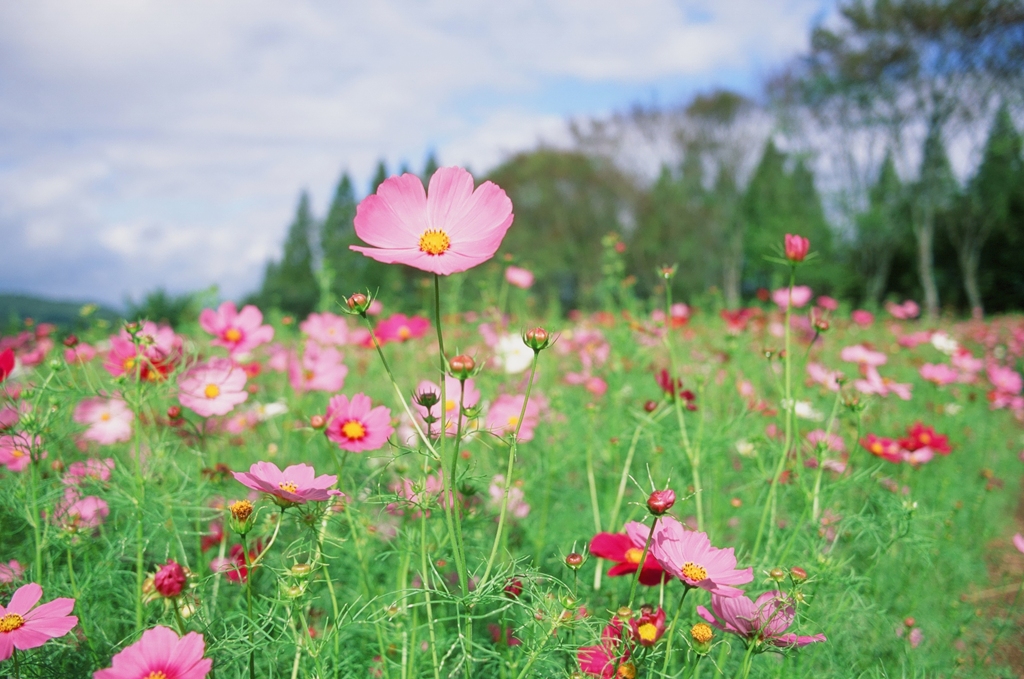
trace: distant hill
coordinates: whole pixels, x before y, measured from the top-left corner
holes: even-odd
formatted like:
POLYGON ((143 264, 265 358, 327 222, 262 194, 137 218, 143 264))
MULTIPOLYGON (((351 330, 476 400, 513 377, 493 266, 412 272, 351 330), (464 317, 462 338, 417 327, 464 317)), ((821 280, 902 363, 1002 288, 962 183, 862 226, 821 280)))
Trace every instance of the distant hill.
MULTIPOLYGON (((23 327, 25 318, 31 318, 38 322, 51 323, 65 329, 71 329, 83 324, 82 309, 88 302, 59 301, 26 295, 10 294, 0 294, 0 329, 7 331, 23 327)), ((105 319, 111 321, 117 320, 123 314, 106 307, 98 306, 90 317, 105 319)))

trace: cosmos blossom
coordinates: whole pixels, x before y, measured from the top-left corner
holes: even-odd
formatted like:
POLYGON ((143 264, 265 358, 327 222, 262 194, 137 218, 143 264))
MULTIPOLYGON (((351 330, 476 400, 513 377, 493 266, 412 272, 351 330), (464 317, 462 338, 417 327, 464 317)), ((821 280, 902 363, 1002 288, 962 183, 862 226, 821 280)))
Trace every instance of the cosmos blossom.
POLYGON ((745 596, 727 597, 712 593, 711 598, 713 614, 703 606, 697 606, 697 613, 713 626, 723 631, 739 636, 748 642, 761 643, 782 648, 802 647, 812 643, 827 641, 823 633, 812 636, 803 636, 785 632, 794 623, 795 611, 790 598, 778 591, 764 592, 755 602, 745 596))
MULTIPOLYGON (((712 546, 706 533, 688 530, 675 518, 667 515, 660 517, 654 532, 650 549, 662 567, 689 587, 699 588, 728 597, 741 596, 743 591, 733 586, 752 582, 753 572, 751 568, 741 570, 736 568, 736 559, 732 548, 720 549, 712 546)), ((634 544, 646 540, 650 530, 646 525, 636 522, 632 522, 625 527, 634 544)))
MULTIPOLYGON (((31 438, 25 433, 16 433, 0 436, 0 466, 6 466, 11 472, 20 472, 27 468, 32 460, 31 452, 32 448, 38 448, 41 444, 41 439, 37 436, 31 438)), ((45 458, 45 452, 40 455, 45 458)))
POLYGON ((342 493, 329 488, 337 483, 337 477, 332 475, 315 476, 314 467, 304 464, 291 465, 282 471, 276 464, 269 462, 258 462, 253 464, 248 472, 233 472, 234 478, 247 487, 273 496, 277 502, 283 506, 290 506, 298 504, 304 504, 308 501, 326 501, 342 493))
POLYGON ((776 305, 782 309, 786 309, 789 305, 790 297, 795 308, 799 308, 804 306, 810 301, 813 296, 811 288, 804 286, 793 286, 791 293, 789 288, 779 288, 772 293, 772 299, 776 305))
POLYGON ((111 667, 94 673, 93 679, 204 679, 212 669, 212 659, 204 658, 205 646, 203 636, 193 631, 180 638, 170 628, 158 626, 144 632, 139 640, 114 656, 111 661, 111 667))
POLYGON ((492 182, 485 182, 475 189, 472 175, 460 167, 444 167, 434 172, 426 192, 419 177, 408 173, 385 180, 373 195, 368 196, 358 205, 354 223, 356 234, 371 247, 352 245, 351 249, 384 263, 399 263, 440 275, 446 275, 467 270, 492 258, 513 221, 512 204, 505 192, 492 182))
POLYGON ((313 341, 307 341, 302 358, 292 357, 288 364, 289 381, 295 392, 315 391, 336 392, 342 389, 349 369, 343 362, 340 352, 332 346, 323 346, 313 341))
POLYGON ((169 326, 161 326, 151 321, 146 321, 136 330, 137 346, 128 330, 124 328, 110 339, 111 348, 104 362, 104 368, 115 377, 126 374, 133 377, 137 374, 140 379, 152 382, 162 380, 173 371, 181 356, 182 340, 169 326))
POLYGON ((508 266, 505 271, 505 278, 508 283, 522 289, 529 289, 534 284, 534 275, 530 270, 515 266, 508 266))
POLYGON ((78 624, 78 617, 70 615, 76 600, 69 598, 61 598, 55 599, 40 606, 36 606, 42 596, 42 588, 37 583, 29 583, 17 589, 6 607, 0 604, 0 662, 10 658, 15 649, 23 651, 39 647, 51 639, 63 636, 78 624))
POLYGON ((249 397, 245 387, 247 378, 244 370, 233 363, 230 359, 220 358, 212 358, 207 362, 194 367, 179 378, 179 399, 182 404, 203 417, 226 414, 249 397))
POLYGON ((90 425, 82 435, 83 439, 106 445, 127 441, 131 438, 134 415, 125 402, 119 398, 110 398, 96 397, 82 400, 76 407, 73 414, 73 420, 78 423, 90 425))
POLYGON ((346 319, 329 312, 311 313, 299 326, 301 331, 314 341, 322 346, 335 345, 339 346, 347 344, 349 340, 349 331, 346 319))
POLYGON ((488 410, 486 418, 486 425, 489 430, 500 436, 514 433, 519 425, 518 440, 523 442, 532 440, 535 428, 539 422, 540 408, 535 399, 531 399, 527 404, 522 422, 520 427, 520 417, 523 413, 523 406, 525 399, 525 395, 512 395, 504 394, 495 399, 488 410))
POLYGON ((612 679, 618 675, 618 667, 627 662, 630 654, 629 649, 622 641, 623 626, 620 620, 614 617, 610 624, 603 629, 599 645, 581 647, 577 653, 577 659, 580 665, 580 670, 587 674, 605 679, 612 679))
MULTIPOLYGON (((430 327, 430 322, 427 318, 419 316, 408 317, 403 314, 394 314, 377 324, 373 332, 379 343, 384 344, 388 342, 402 342, 424 336, 430 327)), ((368 337, 367 339, 372 347, 372 340, 368 337)))
POLYGON ((262 324, 263 316, 259 309, 252 305, 245 305, 239 313, 233 301, 224 301, 217 310, 204 309, 198 318, 201 328, 215 337, 210 344, 226 348, 232 357, 249 352, 257 346, 272 341, 274 334, 274 327, 262 324))
MULTIPOLYGON (((611 577, 634 574, 640 565, 646 534, 638 546, 628 534, 610 533, 599 533, 592 538, 590 545, 590 552, 596 556, 616 563, 607 573, 611 577)), ((654 586, 665 580, 671 579, 671 575, 667 574, 649 550, 644 563, 639 579, 640 584, 654 586)))
POLYGON ((343 450, 357 452, 376 450, 383 446, 394 431, 390 423, 391 415, 390 410, 384 406, 372 407, 371 398, 359 392, 350 399, 344 395, 336 395, 330 399, 326 412, 326 436, 343 450))

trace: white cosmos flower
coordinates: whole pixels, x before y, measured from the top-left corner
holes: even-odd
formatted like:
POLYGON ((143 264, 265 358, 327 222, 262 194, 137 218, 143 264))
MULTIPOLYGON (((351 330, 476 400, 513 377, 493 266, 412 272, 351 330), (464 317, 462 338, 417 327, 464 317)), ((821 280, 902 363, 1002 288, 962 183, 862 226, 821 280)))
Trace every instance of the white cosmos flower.
POLYGON ((521 337, 517 335, 505 335, 500 338, 495 347, 498 361, 507 374, 519 374, 531 366, 534 356, 534 351, 524 343, 521 337))

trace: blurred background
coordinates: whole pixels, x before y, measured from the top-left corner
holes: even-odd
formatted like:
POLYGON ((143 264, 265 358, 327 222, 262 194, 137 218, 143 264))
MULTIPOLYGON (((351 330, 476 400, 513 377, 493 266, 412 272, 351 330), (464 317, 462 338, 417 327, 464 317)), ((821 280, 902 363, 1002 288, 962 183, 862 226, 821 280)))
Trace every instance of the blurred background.
POLYGON ((219 299, 243 299, 301 316, 358 289, 379 290, 393 310, 422 307, 420 272, 377 264, 349 251, 355 205, 389 175, 408 171, 427 178, 438 165, 458 164, 506 189, 517 217, 497 259, 460 282, 465 298, 491 294, 508 262, 535 272, 535 304, 550 314, 599 307, 652 294, 658 264, 679 263, 676 296, 700 307, 738 307, 782 283, 765 258, 788 231, 809 237, 820 258, 801 273, 814 290, 869 309, 889 299, 914 298, 931 314, 1002 313, 1024 307, 1024 183, 1020 131, 1024 126, 1024 2, 1005 0, 821 0, 453 2, 179 2, 43 0, 0 4, 0 324, 74 319, 84 301, 99 304, 100 313, 141 315, 173 322, 219 299))

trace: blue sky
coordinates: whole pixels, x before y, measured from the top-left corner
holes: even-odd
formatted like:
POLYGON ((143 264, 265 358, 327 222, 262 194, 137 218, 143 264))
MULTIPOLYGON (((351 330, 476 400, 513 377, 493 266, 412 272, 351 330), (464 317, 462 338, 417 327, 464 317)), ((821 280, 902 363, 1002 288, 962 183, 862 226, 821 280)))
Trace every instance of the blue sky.
POLYGON ((513 152, 544 143, 567 144, 566 119, 606 115, 636 102, 674 104, 701 90, 720 85, 755 93, 763 76, 806 48, 810 25, 831 6, 824 0, 637 0, 628 3, 594 0, 507 1, 502 3, 267 1, 34 0, 0 5, 0 232, 6 255, 0 274, 0 290, 114 303, 162 286, 176 293, 217 284, 225 297, 239 297, 257 286, 266 260, 277 255, 300 191, 309 190, 321 214, 342 170, 348 170, 363 187, 380 157, 394 170, 404 161, 419 170, 429 149, 443 161, 485 172, 513 152))

